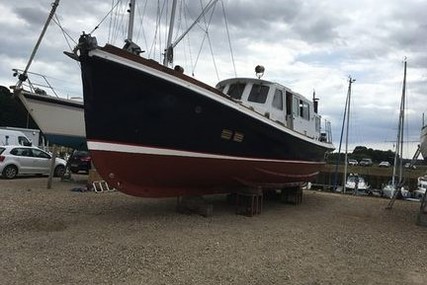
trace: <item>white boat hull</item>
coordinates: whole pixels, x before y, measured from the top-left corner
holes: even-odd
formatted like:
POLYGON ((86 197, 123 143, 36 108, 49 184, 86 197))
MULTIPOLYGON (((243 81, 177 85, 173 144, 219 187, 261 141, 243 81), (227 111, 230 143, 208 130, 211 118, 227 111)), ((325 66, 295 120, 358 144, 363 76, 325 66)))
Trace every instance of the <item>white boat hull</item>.
POLYGON ((22 91, 19 95, 19 98, 43 133, 50 143, 77 149, 86 149, 84 114, 83 103, 75 100, 64 99, 22 91))

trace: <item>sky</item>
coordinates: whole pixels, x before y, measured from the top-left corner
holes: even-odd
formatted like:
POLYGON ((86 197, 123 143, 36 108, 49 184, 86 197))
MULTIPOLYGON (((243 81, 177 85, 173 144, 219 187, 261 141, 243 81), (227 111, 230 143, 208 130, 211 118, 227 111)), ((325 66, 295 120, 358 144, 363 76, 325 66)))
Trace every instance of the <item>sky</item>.
MULTIPOLYGON (((213 86, 219 81, 232 77, 255 77, 254 67, 262 64, 265 68, 263 79, 280 83, 311 99, 314 89, 320 101, 319 113, 332 124, 332 134, 335 147, 339 148, 342 123, 348 87, 349 75, 356 80, 352 85, 348 147, 350 153, 355 146, 361 145, 376 149, 393 150, 396 140, 403 76, 403 62, 405 57, 408 63, 407 76, 404 157, 412 157, 419 142, 420 129, 423 123, 423 113, 427 111, 427 19, 425 15, 427 0, 348 1, 344 0, 274 0, 266 1, 244 0, 220 0, 174 49, 174 63, 184 66, 185 73, 213 86)), ((78 63, 65 56, 63 52, 72 49, 83 31, 96 36, 100 46, 110 43, 121 47, 127 34, 127 1, 105 0, 60 0, 54 23, 50 24, 29 71, 45 75, 61 97, 82 97, 81 79, 78 63)), ((0 0, 0 85, 9 86, 16 84, 17 78, 12 76, 12 68, 24 69, 49 13, 53 0, 34 0, 28 1, 0 0)), ((162 62, 162 53, 166 40, 166 16, 170 11, 170 1, 143 0, 137 3, 133 41, 146 51, 142 55, 162 62)), ((207 0, 197 1, 193 0, 178 4, 173 40, 177 38, 197 17, 202 5, 207 5, 207 0)), ((30 75, 32 82, 42 83, 41 78, 30 75)), ((344 138, 342 150, 346 149, 344 138)))

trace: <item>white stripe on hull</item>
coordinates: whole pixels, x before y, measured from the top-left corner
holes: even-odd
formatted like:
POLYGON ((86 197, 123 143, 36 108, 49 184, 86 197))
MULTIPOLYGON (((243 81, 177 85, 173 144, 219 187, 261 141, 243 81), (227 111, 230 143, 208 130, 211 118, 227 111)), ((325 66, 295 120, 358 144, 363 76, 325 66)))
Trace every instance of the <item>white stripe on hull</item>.
MULTIPOLYGON (((143 154, 165 156, 187 157, 192 158, 220 159, 245 161, 264 162, 284 162, 284 160, 270 159, 264 159, 232 156, 211 154, 207 153, 193 152, 158 148, 139 146, 130 145, 113 143, 109 143, 94 141, 87 141, 89 150, 104 151, 114 152, 121 153, 128 153, 143 154)), ((303 161, 296 161, 286 160, 287 163, 296 163, 301 164, 305 163, 314 164, 324 164, 323 162, 303 161)))

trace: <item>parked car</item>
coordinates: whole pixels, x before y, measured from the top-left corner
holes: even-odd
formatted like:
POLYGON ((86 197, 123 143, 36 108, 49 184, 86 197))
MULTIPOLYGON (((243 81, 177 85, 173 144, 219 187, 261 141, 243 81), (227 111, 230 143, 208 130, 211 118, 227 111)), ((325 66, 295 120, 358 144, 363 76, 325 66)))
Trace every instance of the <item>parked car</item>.
POLYGON ((73 152, 68 161, 70 169, 72 173, 78 173, 79 171, 83 171, 87 173, 88 173, 91 168, 91 156, 89 151, 83 151, 77 150, 73 152))
POLYGON ((381 167, 387 167, 387 168, 391 166, 390 162, 386 161, 381 161, 383 162, 380 162, 378 166, 381 167))
POLYGON ((358 165, 358 161, 355 159, 348 159, 348 165, 354 166, 358 165))
POLYGON ((359 163, 360 166, 372 166, 373 164, 372 160, 369 158, 363 158, 359 163))
MULTIPOLYGON (((52 155, 36 147, 20 146, 9 146, 0 146, 0 172, 3 177, 8 179, 12 179, 20 175, 50 175, 51 161, 52 155)), ((56 158, 54 166, 54 176, 64 176, 66 161, 60 158, 56 158)))
POLYGON ((416 166, 410 163, 407 163, 403 166, 406 168, 416 169, 416 166))
POLYGON ((15 130, 5 129, 0 128, 0 144, 1 146, 10 145, 16 145, 31 146, 32 142, 27 138, 23 132, 15 130))

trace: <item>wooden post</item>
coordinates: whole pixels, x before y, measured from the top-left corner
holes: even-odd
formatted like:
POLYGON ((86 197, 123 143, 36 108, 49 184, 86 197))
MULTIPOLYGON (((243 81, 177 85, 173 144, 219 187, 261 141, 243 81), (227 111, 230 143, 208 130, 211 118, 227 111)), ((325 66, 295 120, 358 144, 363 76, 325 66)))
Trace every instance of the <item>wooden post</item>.
POLYGON ((423 197, 421 201, 420 211, 417 216, 417 222, 416 222, 418 225, 427 227, 427 192, 426 192, 423 197))
POLYGON ((53 176, 54 176, 55 163, 56 157, 56 145, 53 146, 52 154, 50 170, 50 173, 48 179, 47 189, 51 189, 53 176))

